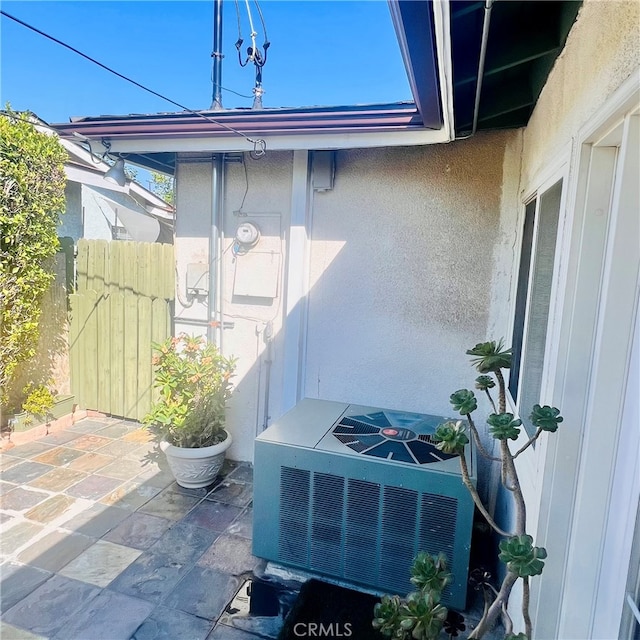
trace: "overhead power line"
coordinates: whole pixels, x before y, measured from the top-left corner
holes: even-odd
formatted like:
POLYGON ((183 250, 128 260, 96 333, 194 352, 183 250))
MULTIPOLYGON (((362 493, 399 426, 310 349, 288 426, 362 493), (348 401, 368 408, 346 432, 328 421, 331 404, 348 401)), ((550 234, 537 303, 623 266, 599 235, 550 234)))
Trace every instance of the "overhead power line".
POLYGON ((0 9, 0 14, 13 21, 69 50, 118 77, 159 98, 192 114, 202 118, 227 130, 245 139, 254 146, 253 152, 257 158, 261 156, 266 152, 266 140, 258 138, 253 138, 242 132, 218 120, 183 105, 117 71, 59 39, 43 31, 8 13, 4 10, 0 9))

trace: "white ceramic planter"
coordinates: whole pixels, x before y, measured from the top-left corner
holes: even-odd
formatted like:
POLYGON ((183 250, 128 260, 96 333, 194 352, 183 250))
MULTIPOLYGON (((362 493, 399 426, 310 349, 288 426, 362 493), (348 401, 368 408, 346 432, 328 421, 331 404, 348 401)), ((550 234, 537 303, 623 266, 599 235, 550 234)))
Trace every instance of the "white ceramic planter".
POLYGON ((196 448, 184 448, 174 446, 165 441, 160 442, 160 448, 164 451, 170 468, 178 484, 186 488, 200 488, 210 485, 219 472, 224 462, 226 450, 231 446, 232 436, 227 432, 227 438, 222 442, 208 447, 196 448))

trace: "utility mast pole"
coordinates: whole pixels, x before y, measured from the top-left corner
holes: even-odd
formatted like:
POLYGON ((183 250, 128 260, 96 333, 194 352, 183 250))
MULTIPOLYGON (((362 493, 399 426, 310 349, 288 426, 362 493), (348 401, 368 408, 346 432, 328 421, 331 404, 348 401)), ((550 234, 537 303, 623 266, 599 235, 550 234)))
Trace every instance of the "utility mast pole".
POLYGON ((221 89, 222 73, 222 63, 223 55, 221 50, 222 46, 222 4, 223 0, 214 0, 213 31, 213 51, 211 55, 213 59, 213 71, 212 75, 213 83, 213 90, 211 110, 223 110, 222 101, 221 89))

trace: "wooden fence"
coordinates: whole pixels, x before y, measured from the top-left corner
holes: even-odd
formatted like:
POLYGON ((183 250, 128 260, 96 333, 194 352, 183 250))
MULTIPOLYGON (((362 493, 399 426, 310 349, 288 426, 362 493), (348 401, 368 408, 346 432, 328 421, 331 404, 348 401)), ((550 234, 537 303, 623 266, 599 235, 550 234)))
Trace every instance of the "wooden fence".
POLYGON ((78 244, 76 293, 71 296, 70 350, 72 390, 81 408, 94 409, 108 414, 141 420, 150 409, 153 397, 152 388, 152 342, 161 342, 172 334, 172 308, 175 284, 173 247, 169 245, 113 241, 80 240, 78 244))

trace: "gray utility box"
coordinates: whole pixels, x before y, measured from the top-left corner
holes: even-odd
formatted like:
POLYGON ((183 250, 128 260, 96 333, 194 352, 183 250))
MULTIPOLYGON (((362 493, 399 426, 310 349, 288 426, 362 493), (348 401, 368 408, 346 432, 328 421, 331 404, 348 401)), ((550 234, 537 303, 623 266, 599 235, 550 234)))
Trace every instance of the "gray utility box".
MULTIPOLYGON (((311 399, 304 399, 260 435, 255 442, 253 552, 256 556, 379 591, 404 595, 411 590, 410 569, 414 557, 421 549, 433 554, 444 552, 454 579, 443 595, 443 603, 455 609, 465 609, 470 547, 474 504, 461 478, 457 456, 449 456, 436 449, 431 437, 437 426, 447 418, 311 399)), ((466 453, 472 479, 475 484, 475 455, 469 444, 466 453)))

